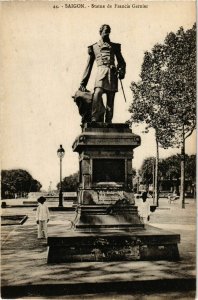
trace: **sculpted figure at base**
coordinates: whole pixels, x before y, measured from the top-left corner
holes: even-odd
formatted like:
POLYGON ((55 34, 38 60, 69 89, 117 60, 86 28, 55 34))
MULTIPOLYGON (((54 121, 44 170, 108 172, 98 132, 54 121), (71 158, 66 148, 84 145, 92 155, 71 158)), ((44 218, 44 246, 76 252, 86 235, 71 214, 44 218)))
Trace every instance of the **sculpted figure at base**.
POLYGON ((96 43, 88 47, 88 52, 89 56, 86 68, 83 75, 79 90, 84 92, 90 77, 94 61, 96 61, 97 65, 97 73, 95 83, 94 90, 91 113, 91 122, 102 122, 111 123, 113 116, 114 102, 115 94, 118 90, 118 78, 123 79, 125 75, 126 64, 124 59, 121 53, 121 44, 111 42, 109 37, 111 30, 109 25, 105 24, 101 26, 99 33, 100 32, 101 39, 96 43), (107 94, 107 98, 106 109, 103 103, 102 95, 107 94), (117 61, 117 64, 115 64, 115 57, 117 61))

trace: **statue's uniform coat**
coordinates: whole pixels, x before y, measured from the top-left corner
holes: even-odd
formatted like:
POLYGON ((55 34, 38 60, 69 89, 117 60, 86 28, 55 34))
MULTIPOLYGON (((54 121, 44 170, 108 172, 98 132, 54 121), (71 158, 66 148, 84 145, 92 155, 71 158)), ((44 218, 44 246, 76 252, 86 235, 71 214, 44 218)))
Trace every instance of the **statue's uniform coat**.
POLYGON ((94 88, 98 87, 102 88, 107 91, 118 92, 118 80, 116 72, 115 57, 117 61, 117 69, 120 69, 124 76, 125 72, 126 64, 123 57, 121 53, 121 45, 116 43, 108 42, 103 42, 101 39, 100 41, 88 47, 88 52, 89 56, 86 68, 81 83, 82 86, 86 86, 88 82, 94 62, 96 59, 97 67, 97 73, 94 88))

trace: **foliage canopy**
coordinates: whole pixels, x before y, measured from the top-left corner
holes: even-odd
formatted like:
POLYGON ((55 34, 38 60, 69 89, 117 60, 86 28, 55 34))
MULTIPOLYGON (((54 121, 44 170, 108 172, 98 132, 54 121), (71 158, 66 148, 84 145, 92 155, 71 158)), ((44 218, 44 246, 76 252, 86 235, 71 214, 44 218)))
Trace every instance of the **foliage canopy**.
POLYGON ((176 33, 170 32, 165 39, 164 44, 157 44, 152 48, 151 52, 145 52, 144 58, 141 69, 140 81, 131 83, 131 88, 133 95, 133 102, 129 109, 131 116, 129 123, 138 123, 145 122, 147 131, 151 128, 155 129, 157 141, 165 148, 176 146, 180 146, 184 139, 190 136, 196 125, 196 25, 185 32, 182 26, 176 33), (183 129, 185 135, 183 138, 183 129))
MULTIPOLYGON (((175 179, 179 180, 181 176, 180 161, 180 155, 173 155, 165 159, 161 159, 159 163, 159 179, 171 180, 175 179)), ((139 171, 143 183, 148 185, 153 183, 153 164, 154 158, 150 157, 145 159, 144 160, 141 167, 139 171)), ((185 155, 185 159, 186 163, 185 168, 185 176, 187 180, 191 180, 192 182, 196 182, 196 167, 195 169, 196 161, 196 155, 185 155)))
POLYGON ((35 192, 40 191, 40 190, 42 186, 40 182, 33 178, 30 174, 30 173, 25 170, 21 169, 14 169, 10 170, 2 170, 1 173, 1 184, 2 198, 8 197, 6 195, 14 196, 13 195, 13 194, 18 193, 24 193, 35 192))

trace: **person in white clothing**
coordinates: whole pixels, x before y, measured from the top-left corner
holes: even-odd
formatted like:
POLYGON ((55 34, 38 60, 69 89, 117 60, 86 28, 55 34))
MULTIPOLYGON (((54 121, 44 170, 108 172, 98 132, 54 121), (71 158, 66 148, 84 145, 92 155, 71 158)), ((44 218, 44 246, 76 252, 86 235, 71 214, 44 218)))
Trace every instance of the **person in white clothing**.
POLYGON ((49 222, 50 214, 49 216, 49 211, 47 205, 45 204, 46 198, 42 196, 43 197, 38 198, 38 200, 37 200, 39 204, 36 211, 36 222, 38 226, 38 239, 45 238, 47 238, 47 223, 49 222))
POLYGON ((144 223, 144 224, 148 223, 148 222, 150 219, 150 205, 148 200, 147 202, 147 192, 143 192, 142 195, 142 200, 141 202, 138 206, 138 212, 144 223))

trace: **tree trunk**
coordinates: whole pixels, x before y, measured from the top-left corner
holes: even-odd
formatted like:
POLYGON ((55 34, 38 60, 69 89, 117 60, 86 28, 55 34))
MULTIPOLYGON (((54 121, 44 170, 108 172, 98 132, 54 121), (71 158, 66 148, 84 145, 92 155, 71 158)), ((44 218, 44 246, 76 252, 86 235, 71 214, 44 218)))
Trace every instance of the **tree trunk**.
POLYGON ((158 170, 159 154, 159 147, 157 137, 156 138, 156 154, 155 169, 155 188, 154 192, 155 198, 154 198, 155 200, 155 204, 158 208, 159 204, 159 200, 158 187, 158 170))
POLYGON ((183 135, 182 139, 181 156, 181 175, 180 192, 180 197, 181 207, 184 208, 185 208, 185 144, 184 129, 184 125, 183 128, 183 135))
POLYGON ((153 165, 153 203, 155 206, 155 160, 153 157, 153 163, 152 161, 153 165))

